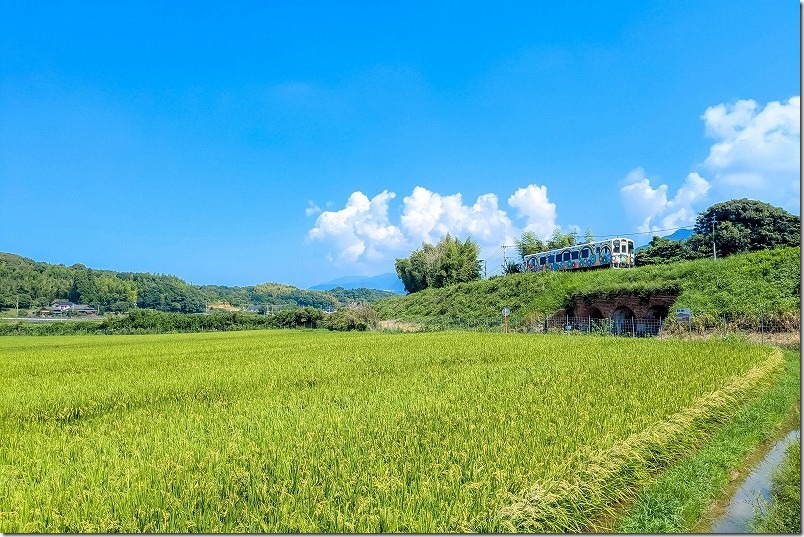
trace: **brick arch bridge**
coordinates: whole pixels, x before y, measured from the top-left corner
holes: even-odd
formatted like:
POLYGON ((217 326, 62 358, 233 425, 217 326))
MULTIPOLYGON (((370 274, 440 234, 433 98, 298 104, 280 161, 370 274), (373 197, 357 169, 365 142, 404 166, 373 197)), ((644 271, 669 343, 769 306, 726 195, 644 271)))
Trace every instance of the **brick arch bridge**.
POLYGON ((567 316, 572 317, 598 319, 610 318, 637 319, 664 319, 671 313, 671 309, 677 297, 675 293, 659 293, 647 296, 641 296, 625 293, 620 295, 600 297, 591 296, 581 297, 574 297, 572 305, 556 312, 553 317, 560 318, 567 316))

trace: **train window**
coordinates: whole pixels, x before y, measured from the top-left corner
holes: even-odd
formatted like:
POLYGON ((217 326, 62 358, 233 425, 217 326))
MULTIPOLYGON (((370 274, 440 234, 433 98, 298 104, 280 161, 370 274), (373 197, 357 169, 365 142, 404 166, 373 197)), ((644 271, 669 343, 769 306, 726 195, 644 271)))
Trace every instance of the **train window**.
POLYGON ((554 255, 549 255, 547 259, 547 262, 551 264, 555 262, 555 258, 554 255))
POLYGON ((590 255, 591 251, 589 248, 583 248, 581 251, 580 257, 583 259, 587 259, 590 255))
POLYGON ((632 253, 634 249, 634 245, 633 241, 629 240, 628 243, 628 253, 632 253))
POLYGON ((619 240, 615 240, 613 243, 613 252, 615 253, 619 253, 620 251, 620 242, 619 240))
POLYGON ((578 260, 579 258, 579 251, 575 250, 573 252, 572 250, 571 256, 572 260, 578 260))
POLYGON ((563 261, 568 261, 571 259, 571 255, 569 251, 565 251, 563 254, 563 261))
POLYGON ((544 266, 546 264, 547 258, 543 256, 539 258, 539 264, 540 266, 544 266))

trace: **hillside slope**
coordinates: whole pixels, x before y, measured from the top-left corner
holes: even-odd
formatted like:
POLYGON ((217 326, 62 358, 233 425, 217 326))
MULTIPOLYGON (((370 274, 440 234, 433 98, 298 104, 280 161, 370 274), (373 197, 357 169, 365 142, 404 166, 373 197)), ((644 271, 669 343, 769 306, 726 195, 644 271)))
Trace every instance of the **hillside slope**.
POLYGON ((104 312, 115 311, 124 312, 136 307, 172 312, 189 313, 203 312, 208 304, 227 304, 238 309, 253 304, 267 304, 299 307, 334 308, 355 302, 372 302, 394 293, 369 289, 335 289, 328 292, 300 289, 296 287, 275 283, 266 283, 244 287, 233 287, 209 285, 192 285, 173 275, 125 272, 92 269, 80 264, 69 266, 39 262, 14 254, 0 252, 0 308, 15 308, 18 304, 23 311, 49 305, 56 300, 65 300, 97 306, 104 312))
POLYGON ((666 265, 654 265, 625 270, 606 269, 582 272, 551 272, 515 274, 437 289, 428 289, 409 295, 384 299, 374 305, 382 319, 411 319, 441 316, 480 319, 498 317, 503 306, 511 308, 513 320, 536 312, 548 315, 571 304, 573 297, 608 297, 624 294, 643 296, 667 292, 679 294, 674 307, 688 307, 699 313, 723 314, 764 312, 769 313, 785 313, 799 310, 801 280, 800 247, 796 247, 741 254, 717 260, 705 259, 666 265))

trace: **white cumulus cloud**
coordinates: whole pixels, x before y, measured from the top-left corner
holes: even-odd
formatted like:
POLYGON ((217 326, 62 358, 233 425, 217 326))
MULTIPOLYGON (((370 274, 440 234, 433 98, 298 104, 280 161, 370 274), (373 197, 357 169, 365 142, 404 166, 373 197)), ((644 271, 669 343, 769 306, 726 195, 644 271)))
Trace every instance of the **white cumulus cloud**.
POLYGON ((305 210, 305 214, 309 217, 319 213, 321 212, 320 206, 319 208, 312 200, 308 200, 308 206, 305 210))
POLYGON ((481 245, 499 244, 511 235, 512 229, 511 221, 504 210, 499 209, 497 196, 492 193, 482 194, 473 205, 464 205, 461 193, 442 195, 417 185, 410 196, 404 198, 401 225, 409 239, 415 243, 426 242, 435 243, 444 235, 449 233, 453 236, 470 237, 481 245))
POLYGON ((313 228, 309 230, 308 237, 312 240, 326 241, 334 251, 329 253, 330 258, 338 265, 355 264, 362 261, 377 261, 387 257, 387 253, 397 250, 404 240, 401 230, 389 222, 388 203, 396 195, 386 190, 371 199, 361 192, 357 191, 350 195, 344 208, 337 211, 325 211, 319 215, 313 228))
MULTIPOLYGON (((462 193, 444 195, 417 185, 409 196, 403 197, 398 225, 391 220, 389 205, 396 195, 386 190, 371 199, 361 192, 352 192, 342 210, 325 210, 317 217, 314 227, 307 232, 309 240, 324 243, 329 249, 327 257, 336 265, 360 268, 375 268, 382 263, 389 264, 397 257, 405 257, 424 242, 435 243, 447 233, 462 240, 470 238, 480 246, 482 251, 497 250, 501 245, 510 244, 526 229, 534 231, 543 238, 549 236, 556 227, 556 206, 548 200, 546 186, 529 185, 519 189, 508 198, 508 205, 516 210, 519 217, 524 220, 524 229, 513 223, 507 211, 499 207, 499 197, 493 193, 482 194, 472 203, 464 203, 462 193)), ((321 210, 312 202, 308 202, 308 214, 314 209, 321 210)))
POLYGON ((800 96, 793 96, 785 102, 773 101, 762 107, 753 100, 740 100, 734 103, 717 105, 707 108, 701 118, 705 121, 707 135, 716 140, 703 164, 713 173, 713 189, 723 198, 751 197, 790 209, 800 209, 800 96))
POLYGON ((542 239, 548 238, 556 227, 556 205, 548 200, 547 186, 539 186, 530 184, 525 188, 521 188, 508 198, 508 205, 516 209, 519 216, 525 218, 526 222, 524 230, 532 231, 542 239))
POLYGON ((709 182, 695 172, 690 173, 672 198, 668 198, 668 185, 662 184, 654 188, 641 167, 631 171, 626 178, 627 184, 620 189, 621 200, 626 213, 637 226, 638 231, 644 232, 682 227, 694 223, 695 218, 700 210, 694 207, 704 199, 710 188, 709 182))

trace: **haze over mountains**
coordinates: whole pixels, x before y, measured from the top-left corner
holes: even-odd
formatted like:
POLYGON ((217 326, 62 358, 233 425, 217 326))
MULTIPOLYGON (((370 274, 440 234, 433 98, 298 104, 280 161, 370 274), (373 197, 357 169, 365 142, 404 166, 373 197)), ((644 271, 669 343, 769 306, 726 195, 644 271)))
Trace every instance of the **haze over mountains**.
POLYGON ((395 273, 385 273, 374 276, 348 276, 342 277, 310 287, 309 289, 327 291, 339 287, 346 289, 356 289, 361 288, 374 289, 388 291, 400 294, 404 294, 405 292, 403 283, 395 273))

